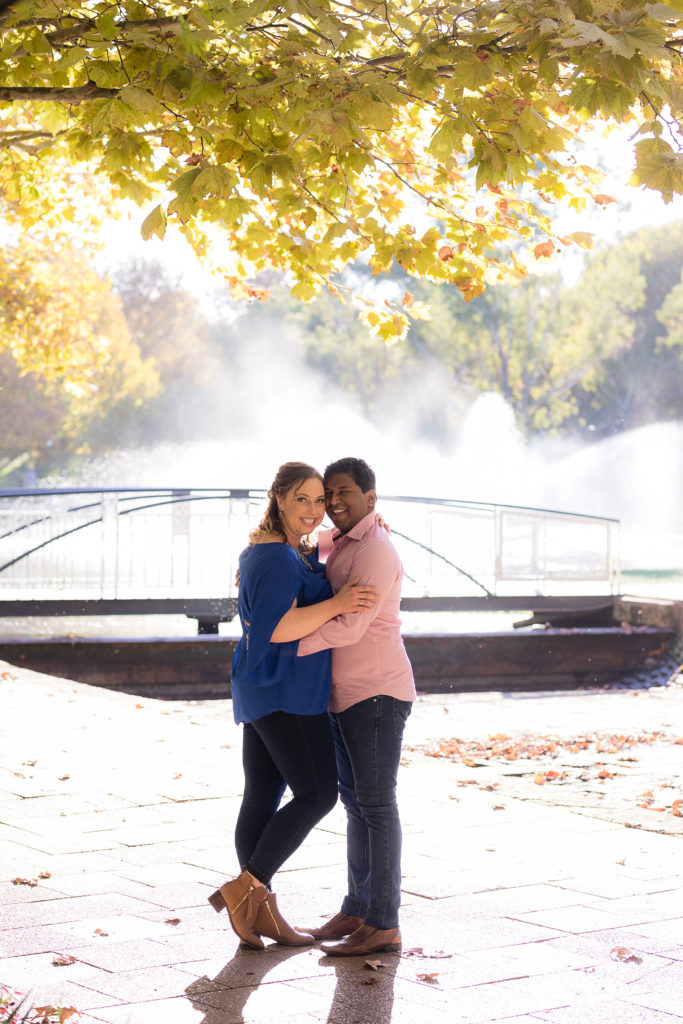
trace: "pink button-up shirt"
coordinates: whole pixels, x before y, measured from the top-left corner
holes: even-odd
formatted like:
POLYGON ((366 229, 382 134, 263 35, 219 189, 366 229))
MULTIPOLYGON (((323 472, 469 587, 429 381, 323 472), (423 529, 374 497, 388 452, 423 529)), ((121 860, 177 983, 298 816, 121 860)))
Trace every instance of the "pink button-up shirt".
POLYGON ((347 581, 359 577, 361 583, 375 587, 378 592, 378 602, 369 613, 356 613, 339 616, 299 641, 298 655, 303 656, 332 647, 332 687, 330 710, 338 713, 358 702, 377 695, 388 695, 407 702, 416 699, 412 670, 400 633, 399 607, 403 572, 401 562, 388 533, 376 524, 374 510, 347 533, 336 535, 326 565, 326 573, 334 591, 338 591, 347 581))

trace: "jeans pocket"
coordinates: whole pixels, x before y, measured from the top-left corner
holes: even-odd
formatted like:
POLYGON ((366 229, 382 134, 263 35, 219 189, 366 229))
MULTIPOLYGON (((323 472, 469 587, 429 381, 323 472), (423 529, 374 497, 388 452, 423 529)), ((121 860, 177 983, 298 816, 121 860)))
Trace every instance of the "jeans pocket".
POLYGON ((392 705, 394 728, 395 736, 402 736, 407 719, 412 709, 412 703, 408 701, 404 701, 393 698, 392 705))

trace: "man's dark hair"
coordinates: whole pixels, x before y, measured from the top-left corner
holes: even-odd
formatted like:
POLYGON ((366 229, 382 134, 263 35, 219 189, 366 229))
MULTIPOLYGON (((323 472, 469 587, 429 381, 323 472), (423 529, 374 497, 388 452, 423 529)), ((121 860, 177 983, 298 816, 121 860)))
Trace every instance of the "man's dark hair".
POLYGON ((325 486, 331 476, 340 473, 350 475, 363 493, 376 489, 376 480, 374 471, 364 460, 352 457, 346 457, 338 460, 328 465, 324 471, 323 482, 325 486))

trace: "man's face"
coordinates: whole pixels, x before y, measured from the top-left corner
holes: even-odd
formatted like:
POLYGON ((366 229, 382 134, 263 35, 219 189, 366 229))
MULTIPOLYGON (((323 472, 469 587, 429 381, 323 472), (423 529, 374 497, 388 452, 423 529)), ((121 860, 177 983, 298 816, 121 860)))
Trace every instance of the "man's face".
POLYGON ((375 508, 376 494, 375 489, 363 492, 350 474, 338 473, 329 477, 325 484, 325 494, 326 510, 335 527, 343 533, 347 533, 370 512, 375 508))

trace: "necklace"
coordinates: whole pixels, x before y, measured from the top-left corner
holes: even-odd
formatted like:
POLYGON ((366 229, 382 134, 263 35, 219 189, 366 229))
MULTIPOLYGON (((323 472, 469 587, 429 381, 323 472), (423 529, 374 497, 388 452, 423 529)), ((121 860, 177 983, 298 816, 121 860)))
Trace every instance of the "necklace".
POLYGON ((308 569, 313 572, 314 571, 313 567, 310 563, 307 558, 298 548, 294 549, 299 558, 308 569))

